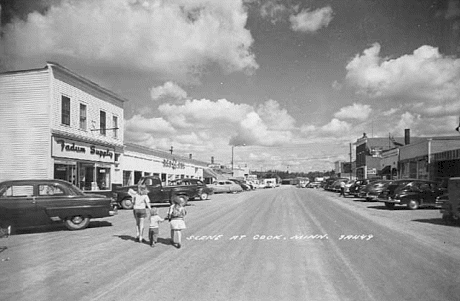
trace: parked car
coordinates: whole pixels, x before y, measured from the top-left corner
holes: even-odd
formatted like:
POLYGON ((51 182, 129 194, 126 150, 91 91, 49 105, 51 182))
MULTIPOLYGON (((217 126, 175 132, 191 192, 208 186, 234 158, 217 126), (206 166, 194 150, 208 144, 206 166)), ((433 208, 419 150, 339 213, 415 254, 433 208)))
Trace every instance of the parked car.
POLYGON ((200 187, 193 185, 169 186, 162 186, 161 180, 156 176, 146 176, 141 178, 136 185, 117 187, 114 191, 116 201, 118 205, 124 209, 132 209, 133 205, 132 196, 127 192, 131 189, 137 190, 138 185, 146 185, 148 192, 150 203, 172 203, 173 196, 183 196, 186 200, 186 204, 191 199, 199 196, 200 187))
POLYGON ((384 189, 379 197, 379 201, 384 202, 387 208, 392 209, 396 204, 401 205, 405 205, 410 209, 414 210, 424 206, 439 207, 436 203, 436 198, 446 193, 446 189, 441 187, 438 183, 434 181, 415 179, 403 179, 394 181, 384 189))
POLYGON ((7 181, 0 183, 0 220, 2 224, 0 227, 4 227, 10 225, 15 229, 46 225, 56 223, 63 223, 70 230, 80 230, 86 228, 89 224, 91 219, 109 217, 117 214, 117 209, 112 198, 100 195, 92 194, 87 194, 71 183, 61 180, 52 180, 44 179, 42 180, 33 179, 29 180, 17 180, 7 181))
POLYGON ((233 182, 234 182, 239 185, 240 185, 243 190, 246 191, 251 190, 251 187, 243 181, 236 179, 228 179, 233 182))
POLYGON ((312 181, 314 182, 309 182, 306 187, 309 188, 320 188, 321 186, 321 182, 316 182, 312 181))
POLYGON ((209 187, 201 180, 200 179, 184 178, 185 179, 180 179, 174 180, 170 182, 170 186, 195 186, 199 189, 196 190, 197 194, 194 198, 199 198, 200 200, 204 200, 208 199, 209 195, 213 194, 213 189, 209 187))
POLYGON ((348 178, 339 178, 330 185, 330 189, 329 190, 336 192, 340 192, 342 182, 346 184, 350 181, 349 180, 348 178))
POLYGON ((243 191, 242 187, 234 182, 229 180, 219 180, 217 181, 216 181, 212 184, 209 186, 213 189, 214 193, 235 193, 243 191))
POLYGON ((368 201, 375 201, 383 190, 385 189, 387 185, 391 183, 391 180, 375 180, 377 181, 373 181, 368 184, 360 191, 359 196, 359 197, 364 198, 368 201))
POLYGON ((325 180, 324 181, 323 186, 324 190, 332 190, 332 189, 331 185, 338 179, 336 178, 329 178, 325 180))
POLYGON ((353 182, 348 189, 348 193, 353 196, 358 197, 360 189, 371 182, 367 179, 358 179, 353 182))

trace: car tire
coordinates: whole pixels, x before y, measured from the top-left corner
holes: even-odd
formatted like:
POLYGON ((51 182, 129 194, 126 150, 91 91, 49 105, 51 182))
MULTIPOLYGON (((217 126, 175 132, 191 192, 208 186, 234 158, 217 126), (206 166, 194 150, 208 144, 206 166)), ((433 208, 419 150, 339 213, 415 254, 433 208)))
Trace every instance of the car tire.
POLYGON ((207 200, 208 198, 208 194, 204 192, 203 191, 200 195, 200 199, 203 200, 207 200))
POLYGON ((414 199, 408 201, 410 202, 407 203, 407 207, 412 210, 415 210, 419 208, 419 202, 416 200, 412 200, 414 199))
POLYGON ((80 230, 85 228, 88 227, 89 223, 90 223, 90 219, 89 217, 79 216, 74 216, 65 219, 64 224, 66 227, 68 229, 72 231, 76 230, 80 230))
POLYGON ((385 207, 389 209, 394 209, 395 205, 396 204, 392 203, 385 202, 385 207))
POLYGON ((125 209, 129 210, 133 208, 133 202, 132 198, 128 197, 126 198, 121 201, 121 205, 123 209, 125 209))

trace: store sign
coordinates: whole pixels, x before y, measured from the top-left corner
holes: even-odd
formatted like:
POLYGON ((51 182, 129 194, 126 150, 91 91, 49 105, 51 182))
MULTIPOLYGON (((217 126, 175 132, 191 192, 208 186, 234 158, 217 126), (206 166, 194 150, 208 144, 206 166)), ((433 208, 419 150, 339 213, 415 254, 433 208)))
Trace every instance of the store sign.
POLYGON ((113 150, 108 148, 96 145, 83 142, 66 139, 55 137, 53 137, 53 142, 52 155, 56 157, 62 157, 76 159, 95 161, 101 162, 105 162, 109 163, 114 162, 115 155, 113 150))
POLYGON ((163 162, 163 167, 168 167, 174 169, 185 169, 185 164, 177 161, 175 159, 173 160, 164 159, 163 162))
POLYGON ((377 173, 377 172, 376 168, 370 168, 372 169, 367 169, 367 174, 370 175, 376 175, 377 173))

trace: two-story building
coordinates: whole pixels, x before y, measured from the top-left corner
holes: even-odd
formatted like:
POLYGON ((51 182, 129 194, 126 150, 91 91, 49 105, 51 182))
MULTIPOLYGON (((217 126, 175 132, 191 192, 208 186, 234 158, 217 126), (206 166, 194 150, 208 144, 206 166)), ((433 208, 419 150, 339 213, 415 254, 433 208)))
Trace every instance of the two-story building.
POLYGON ((119 158, 123 150, 123 139, 124 105, 125 99, 85 78, 56 63, 48 62, 44 68, 8 72, 0 74, 0 181, 11 179, 62 179, 73 183, 84 190, 110 190, 113 183, 122 183, 122 173, 119 167, 119 158))

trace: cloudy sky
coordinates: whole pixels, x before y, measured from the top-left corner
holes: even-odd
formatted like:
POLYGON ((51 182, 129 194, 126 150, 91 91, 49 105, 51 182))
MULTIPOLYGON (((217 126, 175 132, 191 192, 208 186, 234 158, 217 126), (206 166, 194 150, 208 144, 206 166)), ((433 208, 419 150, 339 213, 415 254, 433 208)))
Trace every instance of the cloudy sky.
POLYGON ((445 1, 353 0, 306 1, 244 0, 74 0, 3 0, 1 6, 0 71, 5 71, 43 67, 47 61, 54 61, 128 99, 125 109, 125 141, 165 150, 173 146, 176 154, 193 154, 193 158, 209 162, 212 155, 219 163, 230 164, 233 144, 235 162, 257 170, 273 169, 295 171, 332 170, 336 160, 349 160, 349 146, 365 132, 371 137, 404 136, 404 129, 411 129, 411 136, 447 136, 459 134, 453 129, 458 125, 460 112, 460 0, 445 1))

